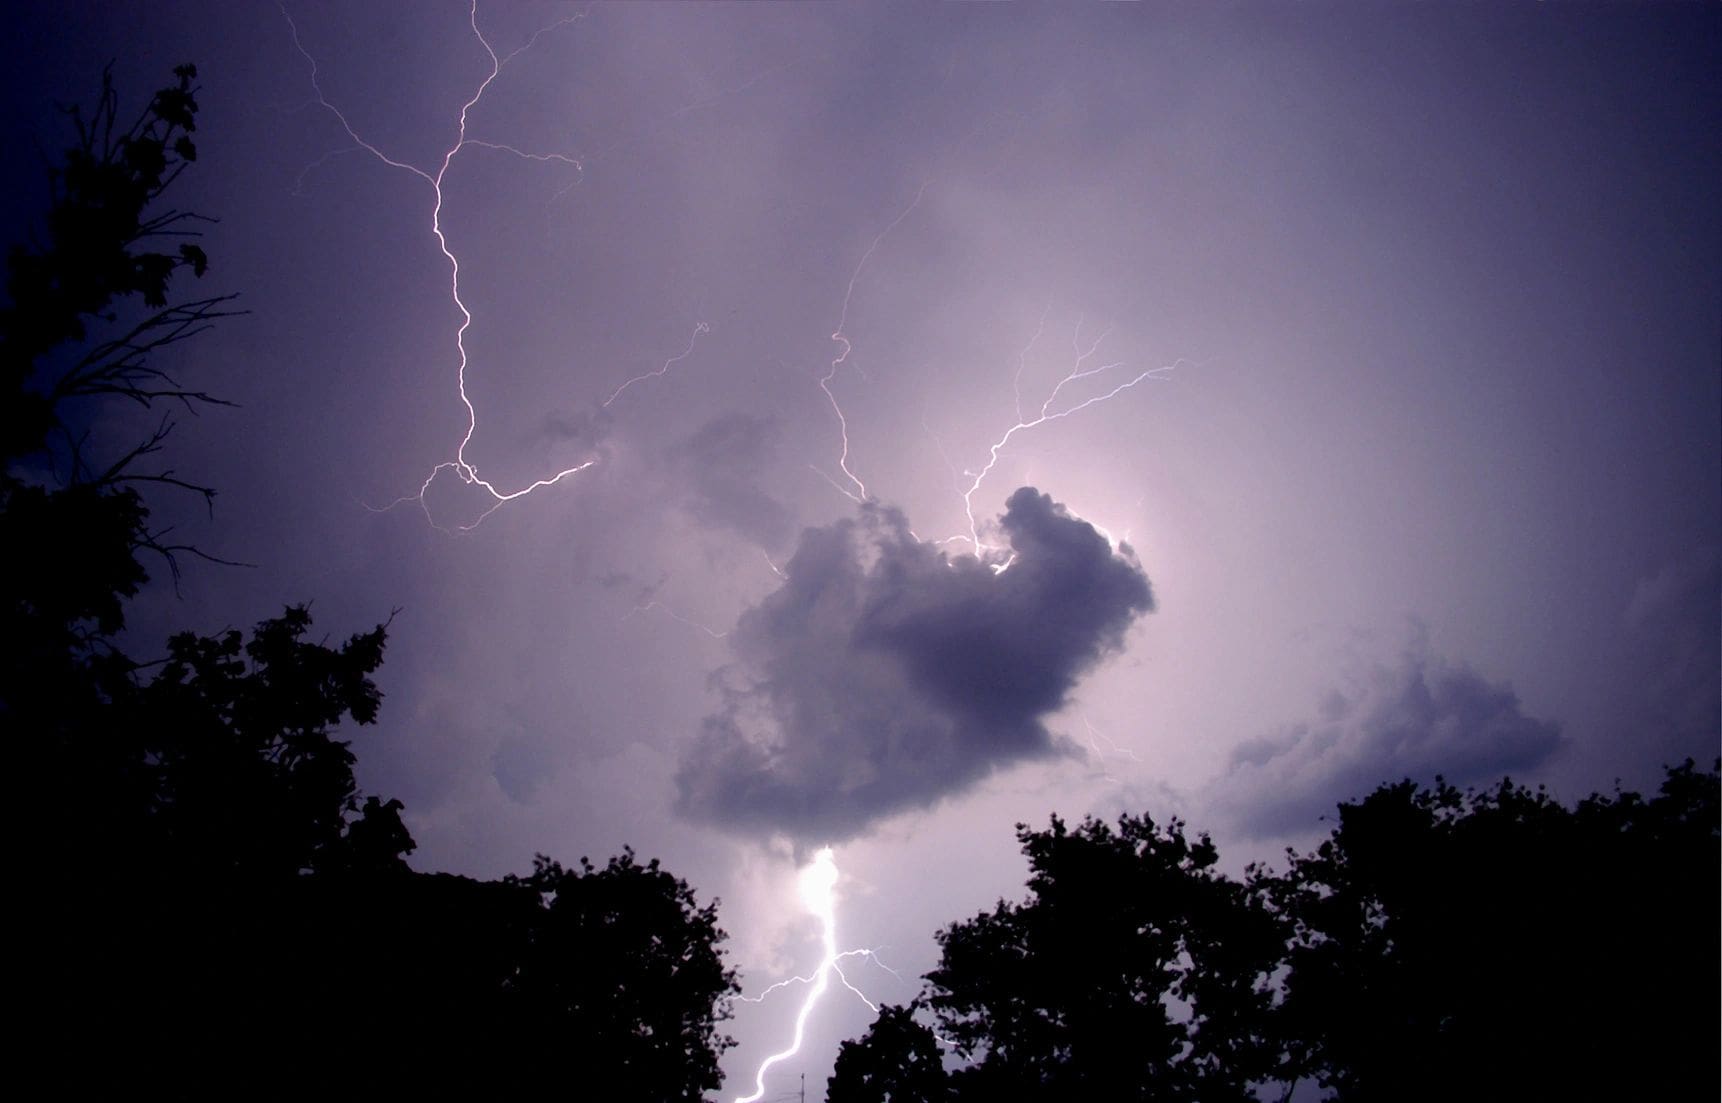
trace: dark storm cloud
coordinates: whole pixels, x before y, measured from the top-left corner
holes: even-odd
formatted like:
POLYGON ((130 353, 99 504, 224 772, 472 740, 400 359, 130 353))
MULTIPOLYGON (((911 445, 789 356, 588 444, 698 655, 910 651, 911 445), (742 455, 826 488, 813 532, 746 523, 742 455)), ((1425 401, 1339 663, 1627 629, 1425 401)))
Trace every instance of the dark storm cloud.
POLYGON ((902 513, 884 507, 866 507, 858 518, 804 531, 782 587, 743 615, 729 638, 738 662, 725 673, 725 706, 707 719, 678 770, 679 810, 691 818, 745 831, 787 834, 803 842, 829 842, 852 836, 891 812, 931 804, 1008 763, 1049 755, 1057 747, 1042 718, 1062 705, 1079 677, 1119 646, 1130 623, 1154 606, 1148 579, 1128 549, 1117 555, 1095 529, 1030 487, 1011 496, 1001 525, 1016 558, 1002 574, 970 556, 953 557, 911 536, 902 513))
POLYGON ((767 494, 760 486, 760 473, 774 461, 780 430, 776 419, 734 411, 712 418, 670 452, 668 459, 687 490, 687 508, 694 517, 710 527, 725 528, 769 551, 786 547, 793 536, 794 519, 790 510, 781 502, 767 494))
POLYGON ((1377 666, 1358 685, 1330 692, 1321 702, 1317 718, 1235 748, 1228 773, 1218 785, 1219 803, 1232 811, 1243 829, 1260 838, 1312 828, 1323 815, 1331 816, 1339 802, 1362 797, 1380 784, 1408 777, 1427 784, 1438 774, 1457 785, 1484 784, 1503 775, 1533 769, 1548 759, 1564 742, 1558 724, 1525 715, 1511 686, 1487 680, 1466 666, 1449 664, 1431 655, 1421 634, 1413 639, 1395 666, 1377 666))

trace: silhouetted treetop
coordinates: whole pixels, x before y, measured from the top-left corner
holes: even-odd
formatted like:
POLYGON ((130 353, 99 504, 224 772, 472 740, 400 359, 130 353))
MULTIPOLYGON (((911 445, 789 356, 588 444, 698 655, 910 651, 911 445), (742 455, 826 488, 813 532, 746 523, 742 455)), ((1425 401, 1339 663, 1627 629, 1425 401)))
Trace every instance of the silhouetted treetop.
POLYGON ((656 858, 641 865, 629 848, 600 868, 584 857, 572 871, 541 855, 530 877, 507 880, 533 893, 543 904, 509 989, 523 1024, 571 1058, 580 1057, 631 1098, 695 1102, 722 1084, 717 1059, 734 1041, 718 1032, 718 1024, 729 1017, 729 1002, 739 989, 734 970, 725 966, 718 946, 726 936, 717 925, 716 902, 700 906, 689 884, 662 869, 656 858))
POLYGON ((862 1038, 841 1043, 826 1097, 827 1103, 933 1103, 952 1098, 938 1038, 930 1028, 915 1018, 919 1002, 904 1006, 882 1005, 872 1026, 862 1038))
POLYGON ((167 662, 122 705, 137 731, 130 737, 152 782, 146 818, 179 859, 206 862, 232 872, 262 864, 283 876, 313 869, 336 847, 357 804, 351 749, 332 732, 345 716, 363 725, 375 720, 381 696, 370 677, 382 663, 385 627, 354 636, 338 649, 304 640, 311 618, 301 605, 258 625, 248 641, 237 630, 206 638, 183 632, 169 640, 167 662))
POLYGON ((54 421, 52 407, 60 400, 78 395, 117 394, 135 398, 204 396, 178 390, 163 372, 143 364, 147 341, 156 341, 227 296, 168 309, 168 288, 174 274, 183 267, 202 277, 209 263, 201 247, 183 239, 169 252, 142 247, 155 240, 197 237, 194 224, 208 219, 188 211, 155 207, 197 152, 189 134, 196 129, 196 67, 184 64, 173 71, 177 82, 157 91, 146 108, 128 125, 121 123, 118 95, 107 72, 94 108, 87 118, 80 106, 67 109, 77 137, 52 174, 53 202, 44 220, 45 239, 30 247, 15 245, 8 255, 7 304, 0 311, 0 369, 9 393, 32 375, 40 358, 64 343, 86 340, 91 319, 114 322, 117 310, 135 296, 155 312, 126 337, 97 345, 56 375, 0 435, 9 448, 39 449, 54 421))
POLYGON ((1669 769, 1657 795, 1593 795, 1570 807, 1508 780, 1482 792, 1398 782, 1342 807, 1331 835, 1310 854, 1289 853, 1284 873, 1252 865, 1240 881, 1219 873, 1212 843, 1143 816, 1017 831, 1030 864, 1029 896, 940 931, 941 958, 916 1005, 883 1011, 866 1037, 845 1044, 830 1086, 832 1101, 1141 1099, 1288 1099, 1299 1091, 1343 1101, 1646 1098, 1709 1101, 1718 1095, 1722 916, 1722 779, 1687 762, 1669 769), (939 1039, 951 1043, 942 1065, 927 1059, 939 1039))
POLYGON ((1018 825, 1018 838, 1030 863, 1028 901, 1006 904, 939 932, 941 964, 927 975, 927 1002, 958 1055, 976 1062, 958 1074, 959 1088, 976 1098, 1007 1089, 1021 1099, 1250 1099, 1248 1084, 1271 1073, 1274 1055, 1262 1040, 1272 997, 1268 982, 1284 942, 1277 919, 1256 896, 1216 871, 1217 851, 1205 835, 1191 840, 1176 818, 1161 826, 1146 816, 1123 816, 1115 826, 1089 819, 1073 831, 1056 816, 1042 832, 1018 825))
POLYGON ((1698 771, 1690 760, 1669 770, 1657 796, 1593 795, 1569 809, 1542 792, 1504 781, 1490 790, 1462 792, 1442 782, 1425 789, 1404 781, 1342 806, 1334 833, 1311 854, 1293 857, 1287 874, 1262 880, 1296 928, 1288 950, 1283 1027, 1300 1075, 1311 1076, 1341 1100, 1474 1098, 1481 1082, 1495 1098, 1714 1098, 1717 1086, 1718 984, 1722 975, 1718 774, 1698 771))

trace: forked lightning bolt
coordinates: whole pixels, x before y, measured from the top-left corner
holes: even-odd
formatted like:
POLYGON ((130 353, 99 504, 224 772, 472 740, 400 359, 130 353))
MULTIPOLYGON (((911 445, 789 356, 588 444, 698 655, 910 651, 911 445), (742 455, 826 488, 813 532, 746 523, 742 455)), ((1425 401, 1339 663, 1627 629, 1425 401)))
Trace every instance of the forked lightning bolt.
POLYGON ((1142 370, 1105 391, 1061 408, 1057 406, 1060 395, 1068 385, 1084 379, 1108 374, 1124 366, 1121 361, 1089 366, 1110 331, 1104 331, 1084 346, 1081 319, 1077 323, 1072 340, 1074 361, 1070 370, 1052 389, 1034 416, 1025 418, 1022 408, 1021 380, 1027 356, 1044 332, 1046 315, 1044 311, 1033 335, 1018 355, 1018 364, 1013 382, 1018 420, 991 445, 987 461, 979 470, 964 472, 972 480, 963 494, 964 509, 969 528, 966 536, 960 535, 948 539, 968 541, 977 556, 984 558, 1003 549, 981 541, 974 512, 973 498, 997 463, 1004 448, 1017 434, 1050 422, 1068 417, 1092 406, 1106 402, 1145 381, 1162 378, 1176 369, 1183 362, 1142 370))
MULTIPOLYGON (((488 494, 491 501, 475 520, 454 526, 454 531, 469 532, 509 502, 558 483, 594 465, 595 459, 562 469, 514 489, 505 489, 482 477, 467 453, 478 427, 478 414, 466 388, 470 359, 465 339, 474 319, 461 294, 461 263, 443 231, 444 180, 455 157, 469 146, 540 163, 556 163, 584 173, 582 159, 561 153, 538 153, 468 135, 468 117, 510 61, 533 46, 542 35, 583 18, 585 11, 536 30, 520 48, 500 56, 478 26, 477 0, 471 1, 467 23, 490 62, 489 70, 460 108, 452 141, 432 170, 392 157, 360 135, 343 112, 323 92, 316 58, 302 44, 299 30, 284 4, 280 6, 296 50, 307 62, 316 103, 332 114, 354 147, 387 166, 409 172, 429 185, 432 195, 429 229, 449 267, 449 293, 461 319, 453 340, 457 355, 456 388, 468 422, 451 458, 433 465, 415 494, 404 496, 386 508, 417 501, 431 525, 440 529, 425 499, 444 472, 488 494)), ((1122 363, 1091 364, 1107 334, 1083 343, 1080 322, 1073 338, 1074 363, 1032 416, 1024 415, 1021 384, 1029 354, 1045 330, 1046 313, 1018 356, 1013 385, 1016 398, 1016 421, 991 445, 985 465, 962 475, 970 481, 962 496, 969 532, 949 540, 966 540, 978 557, 996 559, 1000 549, 982 542, 972 501, 1014 436, 1107 401, 1145 381, 1165 375, 1177 365, 1140 371, 1102 392, 1060 405, 1060 398, 1073 383, 1114 372, 1122 363)), ((798 878, 803 905, 820 923, 821 958, 814 972, 776 983, 747 1001, 756 1002, 791 985, 807 985, 788 1047, 766 1058, 757 1069, 753 1093, 737 1097, 736 1103, 756 1103, 764 1096, 766 1073, 801 1050, 809 1017, 830 986, 833 976, 875 1012, 878 1006, 845 976, 841 962, 861 956, 879 962, 871 949, 837 949, 834 889, 839 877, 833 853, 828 847, 819 852, 798 878)), ((862 274, 888 237, 917 209, 931 182, 924 180, 906 206, 875 236, 851 272, 831 337, 837 350, 817 382, 836 418, 840 445, 837 467, 846 483, 819 471, 841 493, 859 505, 871 500, 871 493, 852 465, 848 420, 833 388, 854 347, 847 330, 851 305, 862 274)), ((631 377, 614 388, 600 405, 607 409, 634 386, 665 375, 689 355, 708 325, 697 323, 683 352, 665 360, 659 368, 631 377)), ((726 634, 686 619, 653 600, 633 612, 659 611, 721 640, 726 634)), ((785 574, 768 556, 765 563, 781 579, 785 574)), ((996 571, 1008 568, 1009 559, 993 563, 996 571)))
POLYGON ((301 42, 297 26, 284 4, 279 7, 289 26, 295 47, 311 67, 310 80, 318 104, 329 111, 356 145, 386 165, 410 172, 425 181, 434 192, 430 228, 450 268, 450 293, 462 319, 454 337, 458 354, 457 391, 467 414, 467 426, 451 459, 433 466, 417 493, 397 500, 390 507, 417 500, 432 525, 436 525, 425 499, 434 481, 445 471, 452 472, 463 482, 483 489, 494 501, 475 521, 456 527, 469 532, 505 503, 556 483, 593 465, 592 460, 567 468, 515 490, 503 490, 481 476, 465 455, 477 427, 477 412, 466 390, 466 375, 470 360, 464 338, 474 319, 461 296, 459 259, 449 246, 441 221, 444 204, 443 180, 456 155, 467 146, 477 146, 535 160, 559 162, 581 170, 580 160, 560 154, 527 154, 511 146, 471 139, 467 135, 468 116, 508 61, 533 45, 544 32, 580 19, 584 14, 573 16, 536 31, 522 47, 500 58, 477 25, 477 0, 473 0, 469 12, 469 27, 490 60, 490 70, 460 109, 455 142, 445 150, 434 173, 391 157, 359 135, 342 111, 327 99, 320 82, 317 62, 301 42))
MULTIPOLYGON (((507 491, 481 476, 466 452, 477 430, 478 416, 466 386, 470 360, 465 338, 474 318, 461 295, 461 265, 445 234, 442 218, 445 202, 443 182, 454 159, 464 148, 473 147, 504 153, 527 160, 559 163, 583 172, 581 159, 563 154, 526 152, 512 145, 468 137, 468 118, 507 63, 533 46, 543 34, 584 18, 585 11, 535 30, 524 45, 500 57, 478 26, 476 0, 471 1, 468 22, 473 35, 490 61, 489 70, 459 110, 454 142, 443 153, 433 172, 392 157, 360 135, 340 108, 328 100, 321 85, 317 61, 302 43, 297 25, 283 3, 280 7, 297 51, 308 62, 315 102, 333 115, 354 145, 387 166, 407 171, 427 182, 434 196, 429 227, 450 270, 450 296, 462 319, 455 332, 457 393, 467 415, 467 424, 451 458, 433 466, 416 493, 395 500, 385 510, 415 500, 433 526, 448 532, 434 520, 426 499, 437 478, 447 472, 490 495, 491 503, 475 520, 455 526, 455 531, 470 532, 504 504, 559 482, 592 466, 597 460, 588 460, 507 491)), ((632 384, 667 373, 671 366, 691 353, 695 340, 710 329, 702 322, 696 326, 686 351, 666 361, 661 368, 625 381, 601 404, 606 408, 632 384)))
POLYGON ((753 1093, 736 1097, 735 1103, 757 1103, 765 1094, 765 1076, 771 1068, 796 1055, 802 1046, 807 1022, 813 1010, 828 989, 833 975, 876 1013, 879 1007, 844 976, 840 963, 843 959, 863 956, 878 960, 873 951, 864 949, 838 952, 835 927, 835 888, 839 876, 832 849, 824 848, 817 852, 811 864, 800 872, 798 883, 803 906, 820 922, 822 957, 811 975, 793 977, 770 986, 756 997, 743 997, 750 1002, 759 1002, 775 991, 794 984, 806 984, 810 986, 796 1017, 791 1042, 787 1048, 766 1058, 757 1068, 753 1093))
MULTIPOLYGON (((965 540, 978 558, 996 560, 1003 549, 982 541, 972 499, 996 465, 1004 449, 1017 434, 1069 416, 1112 399, 1146 381, 1165 377, 1184 362, 1141 370, 1102 392, 1061 407, 1057 403, 1068 386, 1081 380, 1105 375, 1125 366, 1122 361, 1090 365, 1110 330, 1084 344, 1080 319, 1072 338, 1074 361, 1069 371, 1053 388, 1032 417, 1023 414, 1022 381, 1029 354, 1044 332, 1050 305, 1042 313, 1033 335, 1019 352, 1013 381, 1016 421, 990 447, 987 462, 979 469, 962 472, 970 481, 962 496, 969 533, 936 541, 941 544, 965 540)), ((849 464, 851 449, 847 418, 831 386, 854 346, 845 329, 855 289, 865 267, 889 235, 916 209, 931 183, 924 180, 910 202, 874 238, 850 275, 832 339, 839 348, 818 383, 837 419, 840 437, 839 468, 854 489, 846 487, 817 467, 813 468, 836 489, 858 504, 869 500, 869 490, 849 464)), ((992 562, 995 572, 1008 568, 1009 559, 992 562)), ((935 435, 934 440, 944 457, 944 446, 935 435)))
POLYGON ((856 488, 852 491, 826 476, 834 487, 857 503, 863 503, 870 497, 866 486, 849 466, 850 443, 846 416, 830 387, 853 348, 845 330, 856 285, 864 268, 885 239, 919 204, 931 181, 924 181, 909 204, 875 237, 858 262, 848 282, 839 315, 838 323, 830 338, 839 348, 819 383, 837 419, 841 438, 839 468, 856 488))

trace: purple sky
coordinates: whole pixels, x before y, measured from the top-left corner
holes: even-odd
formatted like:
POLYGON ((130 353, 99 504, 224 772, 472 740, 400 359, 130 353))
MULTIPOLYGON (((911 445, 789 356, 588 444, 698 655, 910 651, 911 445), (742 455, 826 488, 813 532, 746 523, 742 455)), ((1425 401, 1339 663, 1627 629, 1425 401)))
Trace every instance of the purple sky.
MULTIPOLYGON (((87 100, 107 59, 134 103, 188 59, 202 71, 199 160, 174 199, 222 219, 207 237, 213 289, 241 291, 253 312, 183 350, 180 374, 243 405, 183 425, 174 464, 222 489, 213 525, 187 510, 187 534, 257 570, 192 569, 180 595, 154 588, 133 613, 139 639, 247 624, 304 599, 332 637, 395 617, 379 726, 353 733, 364 787, 406 800, 420 867, 489 876, 633 845, 716 897, 749 992, 813 964, 816 933, 794 894, 795 855, 838 842, 840 941, 877 947, 904 980, 866 964, 851 973, 876 999, 904 1001, 935 957, 932 931, 1022 887, 1012 823, 1143 809, 1212 830, 1234 865, 1310 839, 1335 801, 1404 775, 1480 783, 1508 771, 1570 798, 1609 784, 1654 785, 1663 763, 1718 753, 1722 297, 1722 19, 1714 8, 1221 6, 480 5, 477 24, 500 55, 557 21, 489 85, 443 180, 442 226, 460 263, 476 430, 464 457, 504 491, 593 459, 592 467, 501 507, 468 536, 437 531, 417 504, 370 512, 417 489, 466 433, 449 266, 431 233, 433 187, 358 148, 312 90, 311 68, 275 4, 27 5, 13 17, 4 68, 13 150, 59 147, 48 103, 87 100), (1013 434, 971 500, 982 542, 1019 553, 1003 574, 966 558, 964 490, 1014 423, 1034 419, 1065 375, 1104 367, 1059 389, 1053 413, 1153 372, 1109 401, 1013 434), (824 377, 848 423, 848 464, 879 505, 858 510, 824 377)), ((294 3, 286 5, 328 100, 376 150, 434 174, 490 61, 461 4, 294 3)), ((872 1019, 858 999, 837 991, 774 1089, 823 1084, 837 1045, 872 1019)), ((793 999, 739 1007, 726 1099, 785 1038, 793 999)), ((41 204, 39 159, 8 157, 3 228, 13 241, 41 204)), ((438 525, 470 523, 494 501, 444 473, 424 501, 438 525)))

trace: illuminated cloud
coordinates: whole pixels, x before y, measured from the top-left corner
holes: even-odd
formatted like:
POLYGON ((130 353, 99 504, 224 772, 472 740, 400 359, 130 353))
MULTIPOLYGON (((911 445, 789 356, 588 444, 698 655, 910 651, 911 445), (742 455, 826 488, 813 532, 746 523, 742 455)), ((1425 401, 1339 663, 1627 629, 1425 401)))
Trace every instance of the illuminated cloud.
POLYGON ((1421 631, 1414 636, 1395 665, 1377 665, 1354 685, 1325 695, 1316 719, 1292 725, 1274 735, 1242 744, 1233 751, 1229 771, 1216 787, 1217 804, 1232 813, 1241 828, 1258 838, 1315 828, 1323 815, 1332 816, 1339 802, 1360 798, 1384 782, 1407 778, 1428 784, 1438 775, 1457 785, 1484 784, 1510 773, 1523 773, 1541 765, 1565 742, 1557 724, 1525 715, 1511 685, 1487 680, 1467 666, 1450 664, 1431 654, 1421 631))
POLYGON ((1135 617, 1154 608, 1149 581, 1127 547, 1116 553, 1095 529, 1031 487, 1011 496, 1000 526, 1016 558, 1002 573, 971 556, 953 556, 912 536, 900 511, 865 505, 859 517, 804 531, 782 587, 742 615, 729 639, 737 661, 719 675, 725 699, 683 757, 678 775, 679 811, 691 818, 743 831, 787 834, 802 842, 823 843, 851 837, 888 813, 929 805, 1007 764, 1054 754, 1057 747, 1042 718, 1062 705, 1080 676, 1120 645, 1135 617))

